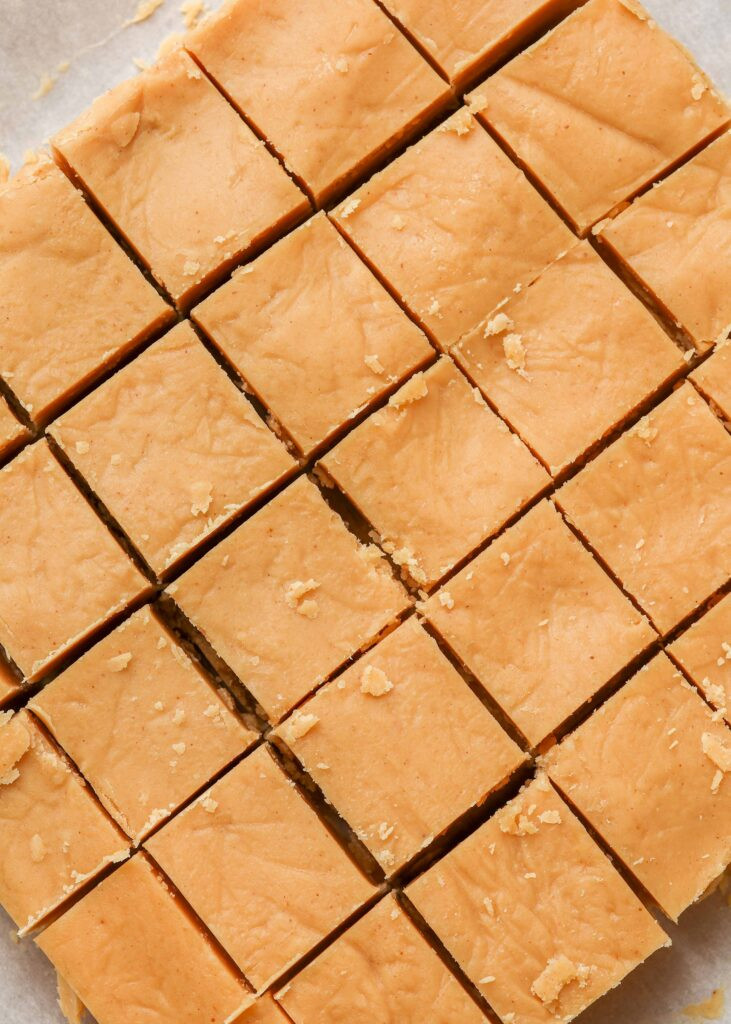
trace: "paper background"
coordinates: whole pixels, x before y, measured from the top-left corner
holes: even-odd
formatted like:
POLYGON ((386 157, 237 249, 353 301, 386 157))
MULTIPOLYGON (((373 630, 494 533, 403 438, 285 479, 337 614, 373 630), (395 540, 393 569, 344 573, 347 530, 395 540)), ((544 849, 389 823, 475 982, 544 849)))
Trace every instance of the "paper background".
MULTIPOLYGON (((82 111, 100 92, 135 73, 132 58, 152 60, 162 39, 185 28, 177 0, 168 0, 147 22, 122 28, 135 11, 137 0, 0 0, 0 148, 17 168, 26 150, 40 146, 48 136, 82 111), (36 101, 32 97, 44 75, 52 75, 56 82, 49 93, 36 101), (70 61, 69 70, 58 72, 59 63, 70 61)), ((581 1024, 682 1024, 684 1006, 706 999, 714 988, 725 984, 727 1006, 721 1022, 731 1024, 731 908, 718 893, 683 915, 680 927, 671 929, 674 947, 660 952, 581 1018, 581 1024)), ((0 911, 0 1024, 60 1024, 62 1018, 56 1004, 54 972, 31 942, 18 946, 11 940, 12 922, 0 911)), ((731 90, 731 0, 644 0, 659 22, 686 44, 727 95, 731 90)))

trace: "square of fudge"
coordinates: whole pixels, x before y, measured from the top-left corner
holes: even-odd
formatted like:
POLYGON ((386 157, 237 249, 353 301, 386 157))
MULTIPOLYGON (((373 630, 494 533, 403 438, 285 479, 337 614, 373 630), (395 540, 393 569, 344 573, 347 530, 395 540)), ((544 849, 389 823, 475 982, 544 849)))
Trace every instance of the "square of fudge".
POLYGON ((510 778, 526 757, 480 702, 413 616, 337 678, 322 689, 278 728, 276 735, 290 748, 336 810, 388 874, 392 874, 429 845, 459 817, 482 802, 510 778))
POLYGON ((664 653, 659 655, 584 723, 545 757, 550 776, 577 810, 623 862, 662 909, 673 920, 705 891, 731 862, 731 731, 708 707, 664 653))
POLYGON ((710 403, 712 407, 726 423, 731 424, 731 341, 728 340, 720 343, 708 359, 690 374, 690 378, 710 403))
POLYGON ((24 933, 31 929, 88 881, 92 880, 109 865, 128 856, 129 843, 100 807, 90 789, 62 753, 47 737, 31 715, 24 710, 13 716, 9 711, 0 713, 0 885, 0 903, 24 933))
POLYGON ((416 1022, 425 1024, 486 1024, 486 1017, 415 927, 393 894, 389 894, 323 952, 275 996, 295 1024, 371 1024, 375 1021, 416 1022))
POLYGON ((657 26, 637 0, 591 0, 481 85, 471 99, 483 118, 531 173, 581 234, 678 162, 724 126, 730 117, 727 105, 684 48, 657 26))
POLYGON ((358 251, 438 343, 447 349, 505 298, 528 283, 575 240, 569 230, 465 107, 460 110, 364 185, 334 212, 336 222, 358 251))
POLYGON ((686 383, 610 446, 556 493, 559 506, 663 634, 675 626, 730 577, 731 561, 731 436, 691 385, 686 383))
POLYGON ((108 233, 66 176, 48 159, 26 166, 0 193, 0 374, 35 421, 44 424, 96 377, 174 316, 173 311, 108 233))
POLYGON ((685 366, 680 351, 645 308, 617 278, 587 242, 581 242, 546 269, 529 287, 510 299, 458 342, 451 352, 469 376, 554 475, 574 462, 685 366))
POLYGON ((38 945, 95 1018, 104 1024, 187 1024, 227 1024, 237 1019, 239 1009, 249 1000, 246 985, 193 918, 188 909, 142 853, 138 854, 98 885, 35 939, 38 945))
POLYGON ((73 171, 146 266, 179 305, 186 306, 252 248, 266 244, 306 213, 310 204, 274 158, 186 52, 177 49, 155 65, 99 97, 86 112, 52 139, 57 154, 73 171))
POLYGON ((287 0, 232 0, 188 38, 185 44, 227 96, 281 156, 286 166, 321 206, 345 189, 437 114, 453 98, 449 88, 372 0, 344 0, 324 5, 317 0, 302 0, 294 5, 287 0))
POLYGON ((20 422, 13 413, 6 400, 0 394, 0 460, 5 460, 11 456, 29 435, 28 431, 20 422))
POLYGON ((246 758, 146 843, 148 850, 258 992, 263 989, 322 940, 376 893, 264 746, 246 758))
POLYGON ((238 272, 227 283, 194 310, 194 318, 305 455, 332 439, 336 433, 433 356, 433 350, 424 336, 352 250, 322 212, 238 272))
POLYGON ((550 482, 547 474, 524 445, 490 409, 448 358, 443 356, 432 368, 416 374, 390 399, 388 405, 370 416, 322 460, 322 466, 377 531, 383 546, 408 577, 420 586, 429 587, 505 523, 550 482))
POLYGON ((45 439, 40 439, 0 470, 0 543, 4 552, 0 572, 0 642, 29 682, 38 680, 72 649, 149 589, 149 585, 54 457, 45 439))
POLYGON ((408 599, 377 550, 358 541, 307 478, 301 477, 187 571, 170 590, 184 613, 242 682, 273 722, 278 720, 358 651, 372 643, 406 607, 408 599))
POLYGON ((534 748, 559 729, 574 713, 600 693, 636 657, 658 637, 656 633, 573 534, 550 501, 543 501, 504 533, 426 602, 424 613, 455 654, 534 748))
POLYGON ((56 421, 49 432, 159 577, 164 575, 209 536, 296 469, 295 460, 200 341, 188 322, 181 323, 56 421))
POLYGON ((46 686, 29 705, 88 780, 109 814, 136 843, 252 745, 257 736, 240 722, 200 667, 192 661, 148 607, 141 609, 46 686))
POLYGON ((513 1024, 551 1024, 557 1020, 568 1022, 620 981, 669 939, 545 777, 540 773, 512 801, 405 890, 407 895, 453 957, 503 1021, 513 1024))
POLYGON ((727 594, 715 604, 683 634, 669 646, 668 651, 676 662, 680 664, 707 700, 731 726, 731 595, 727 594))
POLYGON ((687 332, 697 349, 702 350, 726 337, 731 329, 731 296, 728 285, 731 274, 731 133, 727 132, 640 198, 614 220, 603 226, 599 236, 639 280, 644 289, 675 323, 687 332))

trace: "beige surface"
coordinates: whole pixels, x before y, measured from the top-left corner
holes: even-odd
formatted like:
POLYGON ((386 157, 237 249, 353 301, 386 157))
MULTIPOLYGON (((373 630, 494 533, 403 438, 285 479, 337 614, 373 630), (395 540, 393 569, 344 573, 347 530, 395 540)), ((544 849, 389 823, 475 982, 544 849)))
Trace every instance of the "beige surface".
POLYGON ((141 854, 136 856, 104 881, 40 936, 37 942, 101 1024, 223 1024, 240 1008, 247 996, 242 983, 189 917, 141 854))
POLYGON ((526 285, 553 259, 572 244, 573 236, 522 175, 464 108, 364 185, 334 213, 339 225, 410 309, 445 348, 458 340, 460 335, 478 323, 520 284, 526 285))
POLYGON ((729 121, 725 104, 683 48, 657 26, 636 0, 592 0, 478 88, 482 115, 527 166, 582 233, 629 198, 729 121))
POLYGON ((104 229, 66 177, 48 160, 29 165, 0 194, 0 374, 38 423, 49 420, 56 409, 173 313, 104 229))
POLYGON ((11 453, 22 441, 24 437, 28 436, 28 432, 17 419, 10 409, 4 398, 0 395, 0 459, 8 457, 11 453))
POLYGON ((47 672, 63 655, 145 590, 148 585, 51 454, 46 441, 41 439, 0 471, 0 544, 4 553, 0 570, 0 641, 28 679, 35 680, 47 672))
POLYGON ((30 704, 93 787, 110 814, 135 842, 145 837, 148 832, 250 745, 256 736, 241 725, 197 666, 190 660, 148 608, 143 608, 42 690, 30 704))
POLYGON ((708 611, 668 648, 673 657, 680 663, 703 694, 708 702, 721 711, 731 726, 731 595, 726 595, 708 611))
POLYGON ((585 241, 555 262, 529 287, 510 300, 482 324, 462 338, 452 353, 486 396, 554 474, 572 463, 624 419, 684 365, 678 348, 585 241))
POLYGON ((725 420, 731 423, 731 341, 719 345, 714 353, 699 367, 691 374, 691 378, 713 406, 725 420))
POLYGON ((663 653, 642 670, 583 725, 548 754, 547 763, 551 777, 673 920, 723 872, 731 859, 731 732, 683 679, 663 653), (721 767, 725 750, 726 772, 721 767))
POLYGON ((193 300, 198 292, 252 246, 269 241, 308 209, 307 201, 234 110, 230 108, 188 55, 177 50, 152 68, 98 98, 82 116, 54 137, 54 145, 168 292, 183 306, 193 300))
POLYGON ((434 354, 431 346, 321 213, 258 258, 195 310, 193 315, 302 450, 307 453, 333 435, 359 413, 434 354))
POLYGON ((188 323, 183 322, 57 421, 51 433, 157 574, 162 574, 218 528, 295 469, 294 460, 199 341, 188 323))
POLYGON ((668 631, 731 576, 731 522, 728 511, 731 500, 731 437, 692 386, 686 383, 557 492, 558 503, 663 632, 668 631))
POLYGON ((390 399, 389 404, 360 425, 321 462, 382 537, 385 547, 407 575, 418 584, 431 585, 468 554, 547 485, 550 479, 521 442, 504 426, 448 358, 442 358, 436 365, 410 381, 390 399))
POLYGON ((267 748, 260 748, 243 761, 147 843, 147 848, 257 989, 260 991, 326 936, 375 892, 276 764, 267 748))

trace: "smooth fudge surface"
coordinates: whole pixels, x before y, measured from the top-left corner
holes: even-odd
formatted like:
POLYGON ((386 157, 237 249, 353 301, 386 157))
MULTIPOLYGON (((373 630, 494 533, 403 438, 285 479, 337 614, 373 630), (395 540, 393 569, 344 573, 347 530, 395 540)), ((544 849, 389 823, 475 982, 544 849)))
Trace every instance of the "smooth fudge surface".
POLYGON ((731 339, 720 343, 710 357, 695 370, 691 373, 690 378, 709 401, 711 405, 727 423, 731 423, 731 339))
POLYGON ((187 305, 210 281, 255 245, 269 241, 310 208, 307 200, 247 125, 229 105, 188 54, 177 49, 155 65, 98 98, 84 114, 53 138, 54 148, 71 167, 156 278, 179 304, 187 305))
POLYGON ((472 692, 413 616, 288 718, 276 731, 388 875, 420 852, 461 815, 482 802, 514 773, 526 757, 472 692))
POLYGON ((465 107, 461 109, 356 191, 333 214, 339 226, 410 311, 445 349, 478 323, 505 298, 527 284, 575 240, 568 229, 465 107))
POLYGON ((731 595, 727 594, 707 611, 668 648, 670 654, 683 668, 711 705, 731 724, 731 595))
POLYGON ((322 212, 235 274, 232 280, 194 310, 194 317, 304 454, 328 441, 357 415, 434 355, 426 338, 349 247, 322 212))
POLYGON ((540 1024, 571 1020, 669 940, 543 774, 539 776, 485 824, 407 888, 406 893, 446 947, 505 1023, 540 1024))
POLYGON ((591 0, 481 85, 472 98, 473 105, 547 191, 581 233, 612 212, 729 122, 727 105, 684 48, 657 25, 637 0, 591 0))
POLYGON ((368 900, 375 891, 272 758, 264 746, 246 758, 145 844, 149 851, 255 987, 260 992, 368 900))
POLYGON ((35 681, 51 669, 62 656, 147 589, 147 583, 51 453, 47 442, 42 439, 22 452, 0 471, 0 545, 4 554, 0 566, 0 641, 28 680, 35 681))
POLYGON ((51 434, 159 576, 167 571, 231 518, 292 473, 296 464, 285 448, 203 346, 188 322, 181 323, 52 425, 51 434))
POLYGON ((669 631, 731 576, 731 436, 691 385, 686 383, 611 445, 557 493, 558 504, 662 632, 669 631))
POLYGON ((664 654, 660 654, 571 735, 546 755, 549 774, 571 802, 637 878, 664 911, 674 920, 722 873, 731 859, 731 730, 717 718, 664 654))
POLYGON ((431 585, 496 531, 549 483, 549 476, 523 444, 491 410, 448 357, 442 357, 434 366, 412 377, 389 401, 342 441, 322 460, 322 465, 378 532, 384 547, 409 578, 419 585, 431 585))

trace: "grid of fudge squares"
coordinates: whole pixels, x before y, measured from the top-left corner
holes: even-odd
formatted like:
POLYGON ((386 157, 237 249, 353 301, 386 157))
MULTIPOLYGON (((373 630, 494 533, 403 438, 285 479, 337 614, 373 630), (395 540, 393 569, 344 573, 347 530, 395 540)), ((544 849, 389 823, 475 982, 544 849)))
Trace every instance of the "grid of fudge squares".
POLYGON ((683 669, 708 702, 731 724, 731 595, 727 594, 718 601, 667 648, 669 654, 683 669))
POLYGON ((727 425, 731 425, 731 338, 719 343, 711 356, 691 373, 690 378, 716 412, 720 415, 727 425))

